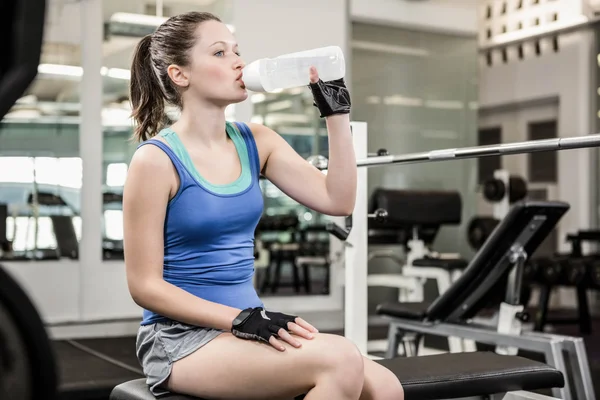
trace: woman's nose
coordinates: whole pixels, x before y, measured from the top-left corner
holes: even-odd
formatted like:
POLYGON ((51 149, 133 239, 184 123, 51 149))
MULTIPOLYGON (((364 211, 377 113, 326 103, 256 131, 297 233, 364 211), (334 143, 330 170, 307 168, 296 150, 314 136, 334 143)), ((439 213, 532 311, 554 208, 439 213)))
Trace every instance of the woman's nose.
POLYGON ((243 69, 245 67, 245 63, 241 57, 239 56, 238 55, 235 63, 234 66, 235 69, 243 69))

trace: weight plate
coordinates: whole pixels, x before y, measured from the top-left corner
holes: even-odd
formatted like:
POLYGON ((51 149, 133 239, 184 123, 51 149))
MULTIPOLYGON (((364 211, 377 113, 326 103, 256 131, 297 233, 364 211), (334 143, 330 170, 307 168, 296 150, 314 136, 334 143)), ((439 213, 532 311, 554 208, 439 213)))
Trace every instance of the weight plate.
POLYGON ((27 349, 15 322, 4 306, 0 303, 0 399, 32 399, 31 389, 33 386, 31 370, 27 349))
POLYGON ((20 98, 36 76, 39 63, 43 37, 45 18, 46 0, 1 0, 0 5, 0 50, 0 103, 0 120, 7 113, 16 101, 20 98))
POLYGON ((55 357, 44 325, 36 309, 26 294, 12 277, 0 266, 0 334, 4 337, 0 339, 3 344, 0 348, 0 356, 1 360, 0 373, 1 390, 7 391, 7 397, 0 395, 0 399, 39 400, 55 400, 57 391, 57 377, 55 357), (24 390, 27 390, 26 397, 21 396, 24 390))

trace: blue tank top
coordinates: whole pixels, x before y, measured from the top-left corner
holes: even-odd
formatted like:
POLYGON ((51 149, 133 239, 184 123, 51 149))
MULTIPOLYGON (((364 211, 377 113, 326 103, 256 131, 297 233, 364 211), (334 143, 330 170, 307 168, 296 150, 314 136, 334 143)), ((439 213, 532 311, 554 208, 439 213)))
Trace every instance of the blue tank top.
MULTIPOLYGON (((159 133, 170 145, 155 139, 148 140, 138 146, 151 144, 159 147, 169 156, 177 171, 180 181, 178 191, 168 203, 164 226, 164 253, 163 278, 168 282, 202 299, 241 309, 263 305, 253 285, 254 261, 254 232, 263 211, 263 199, 259 184, 260 164, 257 148, 252 133, 247 125, 240 123, 233 124, 228 122, 226 128, 227 133, 234 143, 241 162, 242 172, 237 180, 229 184, 221 185, 212 184, 204 179, 195 168, 188 153, 175 132, 168 127, 159 133)), ((144 310, 141 324, 145 325, 168 319, 149 310, 144 310)))

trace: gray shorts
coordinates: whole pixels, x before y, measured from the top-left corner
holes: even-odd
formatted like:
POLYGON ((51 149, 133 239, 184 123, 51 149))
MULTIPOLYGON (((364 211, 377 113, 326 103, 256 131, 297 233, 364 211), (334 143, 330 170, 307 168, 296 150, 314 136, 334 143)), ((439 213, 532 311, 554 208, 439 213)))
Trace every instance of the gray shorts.
POLYGON ((173 321, 159 322, 153 324, 140 326, 137 336, 136 347, 136 354, 145 374, 150 391, 156 396, 170 393, 167 389, 161 386, 170 375, 173 363, 192 353, 225 331, 209 328, 204 328, 173 321))

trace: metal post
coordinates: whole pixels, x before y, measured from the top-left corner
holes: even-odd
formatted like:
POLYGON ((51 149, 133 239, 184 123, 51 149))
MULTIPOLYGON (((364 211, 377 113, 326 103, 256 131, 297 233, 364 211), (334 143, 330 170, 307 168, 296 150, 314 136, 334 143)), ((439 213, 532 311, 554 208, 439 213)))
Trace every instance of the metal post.
POLYGON ((520 305, 520 297, 522 282, 523 271, 527 260, 527 254, 522 246, 514 246, 511 250, 510 261, 513 267, 509 275, 505 301, 511 305, 520 305))
POLYGON ((584 342, 582 338, 578 338, 573 341, 565 341, 564 345, 566 347, 572 374, 573 384, 577 398, 578 399, 595 400, 594 386, 591 376, 586 352, 584 342))
MULTIPOLYGON (((345 246, 345 269, 344 274, 345 278, 344 305, 344 335, 353 342, 363 354, 367 355, 368 327, 367 269, 368 259, 367 245, 368 241, 367 230, 367 202, 368 194, 367 169, 358 169, 357 188, 355 208, 352 214, 352 226, 347 241, 351 246, 345 246)), ((367 156, 367 123, 353 122, 352 126, 354 149, 357 158, 367 156)))
POLYGON ((82 162, 82 182, 80 215, 82 223, 82 234, 79 252, 80 270, 81 320, 86 319, 86 310, 94 308, 93 299, 85 296, 87 287, 96 283, 93 277, 102 261, 102 233, 100 228, 102 224, 102 168, 103 146, 102 113, 102 95, 103 91, 101 71, 102 63, 102 41, 103 37, 102 0, 85 0, 80 3, 81 7, 80 21, 82 34, 81 43, 81 61, 83 72, 80 88, 81 110, 81 121, 79 129, 79 149, 82 162))
POLYGON ((546 363, 564 374, 564 388, 553 388, 552 391, 553 395, 565 400, 572 400, 573 398, 570 386, 569 376, 564 357, 562 350, 562 342, 558 341, 552 341, 550 344, 548 349, 545 353, 546 363))

